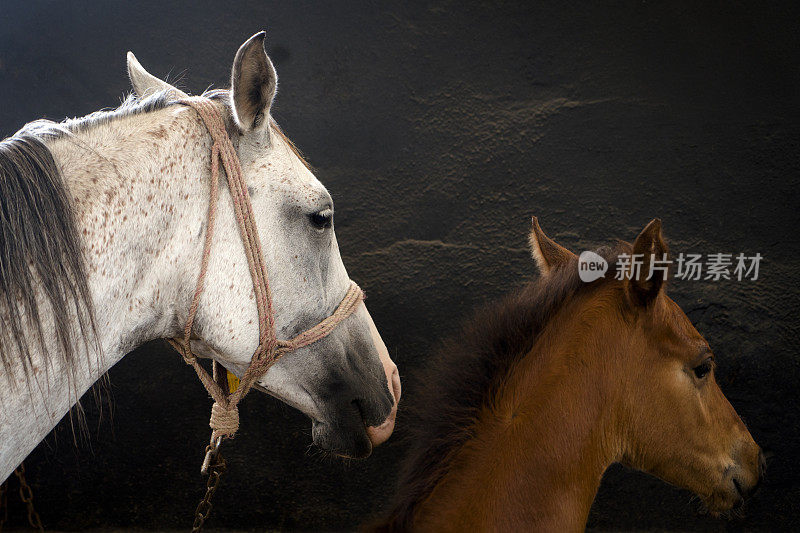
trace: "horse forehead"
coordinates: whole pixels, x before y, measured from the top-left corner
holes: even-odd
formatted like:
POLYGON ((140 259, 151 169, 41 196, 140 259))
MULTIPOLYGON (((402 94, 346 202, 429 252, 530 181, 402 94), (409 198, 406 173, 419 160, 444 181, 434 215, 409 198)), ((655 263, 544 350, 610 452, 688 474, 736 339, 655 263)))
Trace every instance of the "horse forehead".
POLYGON ((293 203, 301 205, 315 205, 319 206, 330 201, 330 195, 322 183, 307 169, 298 163, 300 169, 295 165, 282 169, 278 168, 276 174, 268 177, 268 182, 277 193, 293 203))
POLYGON ((254 158, 251 171, 257 176, 264 176, 267 183, 283 193, 301 199, 316 201, 321 201, 330 198, 327 189, 293 152, 290 148, 279 139, 274 139, 272 149, 260 151, 254 158))
POLYGON ((677 351, 682 352, 685 347, 694 348, 707 344, 705 339, 694 326, 691 321, 678 304, 674 300, 663 294, 663 300, 660 311, 657 315, 661 327, 658 328, 664 341, 675 347, 677 351))

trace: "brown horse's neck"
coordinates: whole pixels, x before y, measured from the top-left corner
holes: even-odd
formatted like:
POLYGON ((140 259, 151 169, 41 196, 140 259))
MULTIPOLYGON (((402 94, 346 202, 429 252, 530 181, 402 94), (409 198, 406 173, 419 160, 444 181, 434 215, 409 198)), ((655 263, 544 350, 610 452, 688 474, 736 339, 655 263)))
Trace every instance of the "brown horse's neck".
POLYGON ((600 345, 592 340, 610 335, 611 323, 601 327, 573 304, 563 308, 544 330, 529 354, 520 361, 494 402, 482 409, 474 427, 473 437, 453 456, 448 472, 417 510, 415 524, 434 530, 491 530, 582 531, 604 471, 619 455, 621 447, 614 431, 615 400, 608 360, 613 355, 590 353, 588 347, 600 345))

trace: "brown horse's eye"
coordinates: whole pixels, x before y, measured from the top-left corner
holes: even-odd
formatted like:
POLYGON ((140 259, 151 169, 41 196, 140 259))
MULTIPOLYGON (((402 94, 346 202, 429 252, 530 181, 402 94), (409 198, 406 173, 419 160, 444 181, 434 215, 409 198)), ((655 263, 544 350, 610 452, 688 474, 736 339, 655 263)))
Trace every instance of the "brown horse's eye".
POLYGON ((695 375, 698 379, 704 379, 711 371, 713 367, 713 362, 709 359, 694 368, 693 371, 695 375))

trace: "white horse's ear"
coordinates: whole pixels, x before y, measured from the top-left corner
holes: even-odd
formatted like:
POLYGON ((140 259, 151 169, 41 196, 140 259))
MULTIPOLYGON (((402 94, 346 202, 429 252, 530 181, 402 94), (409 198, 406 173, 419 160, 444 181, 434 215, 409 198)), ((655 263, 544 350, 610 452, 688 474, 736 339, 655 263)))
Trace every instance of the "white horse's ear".
POLYGON ((128 51, 127 56, 127 66, 128 74, 135 92, 140 97, 150 95, 158 92, 167 90, 172 92, 172 99, 188 98, 187 94, 164 81, 147 72, 138 61, 132 52, 128 51))
POLYGON ((235 120, 242 131, 246 132, 266 127, 269 122, 269 111, 277 90, 277 75, 271 61, 265 52, 264 45, 266 32, 262 31, 254 35, 243 44, 238 50, 233 63, 231 79, 231 94, 233 113, 235 120))
POLYGON ((531 216, 532 227, 529 236, 529 242, 532 255, 540 271, 541 275, 546 276, 553 270, 569 263, 576 255, 551 239, 544 233, 539 224, 537 217, 531 216))

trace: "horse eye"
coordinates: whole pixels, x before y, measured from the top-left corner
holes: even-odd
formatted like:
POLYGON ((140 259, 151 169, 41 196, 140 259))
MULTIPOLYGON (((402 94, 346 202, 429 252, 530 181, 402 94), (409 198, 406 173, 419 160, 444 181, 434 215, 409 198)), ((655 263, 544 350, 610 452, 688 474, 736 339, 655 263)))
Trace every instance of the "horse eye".
POLYGON ((702 379, 706 377, 711 371, 713 366, 711 360, 707 360, 702 363, 694 368, 693 371, 695 375, 698 379, 702 379))
POLYGON ((316 228, 321 229, 327 228, 331 227, 333 220, 333 213, 330 209, 326 209, 312 214, 311 213, 310 217, 313 224, 316 228))

